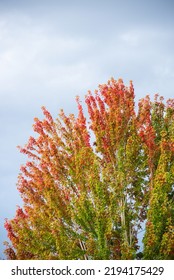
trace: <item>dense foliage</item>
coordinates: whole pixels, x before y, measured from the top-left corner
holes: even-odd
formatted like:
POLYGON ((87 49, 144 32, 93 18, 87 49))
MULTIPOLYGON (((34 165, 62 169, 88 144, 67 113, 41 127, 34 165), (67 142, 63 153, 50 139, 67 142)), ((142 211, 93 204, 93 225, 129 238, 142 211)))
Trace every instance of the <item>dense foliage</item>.
POLYGON ((36 118, 33 127, 38 136, 29 138, 28 144, 19 150, 28 156, 29 160, 21 169, 18 180, 18 188, 24 203, 23 207, 17 209, 15 218, 11 220, 6 220, 5 225, 11 243, 5 242, 6 246, 5 253, 9 259, 119 259, 125 260, 138 258, 138 234, 142 229, 142 225, 146 224, 144 239, 144 249, 141 255, 146 259, 174 259, 174 99, 164 102, 163 98, 156 95, 153 103, 148 96, 140 100, 136 110, 133 85, 126 87, 121 79, 117 80, 111 79, 107 84, 99 85, 99 90, 94 93, 88 92, 85 98, 88 111, 89 122, 86 121, 81 103, 77 96, 78 114, 77 118, 72 114, 67 117, 62 109, 55 122, 45 107, 41 108, 45 117, 42 121, 36 118))

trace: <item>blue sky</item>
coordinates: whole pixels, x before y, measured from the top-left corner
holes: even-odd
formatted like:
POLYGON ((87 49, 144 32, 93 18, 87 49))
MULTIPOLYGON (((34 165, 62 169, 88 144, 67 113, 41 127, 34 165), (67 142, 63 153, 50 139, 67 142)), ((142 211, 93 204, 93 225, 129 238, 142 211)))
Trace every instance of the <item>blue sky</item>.
POLYGON ((61 107, 67 114, 76 112, 75 96, 79 95, 83 98, 89 89, 94 90, 99 84, 104 83, 111 77, 117 79, 122 77, 126 84, 133 80, 137 100, 148 94, 152 96, 157 92, 167 98, 174 98, 174 53, 173 49, 174 41, 174 19, 173 15, 174 7, 174 2, 170 0, 161 1, 153 0, 140 1, 136 0, 76 1, 45 0, 41 1, 0 0, 0 142, 0 250, 0 258, 3 258, 3 242, 6 238, 6 233, 3 227, 5 218, 13 218, 17 205, 22 203, 16 188, 16 183, 20 165, 25 161, 25 157, 19 154, 16 146, 25 144, 32 133, 33 117, 42 117, 41 106, 45 105, 55 118, 61 107))

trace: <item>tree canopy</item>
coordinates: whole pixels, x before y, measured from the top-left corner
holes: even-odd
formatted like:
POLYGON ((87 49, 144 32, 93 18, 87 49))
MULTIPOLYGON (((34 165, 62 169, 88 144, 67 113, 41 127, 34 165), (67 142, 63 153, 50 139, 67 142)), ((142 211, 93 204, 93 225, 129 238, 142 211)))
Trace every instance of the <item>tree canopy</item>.
POLYGON ((37 135, 36 137, 30 137, 28 143, 23 147, 19 147, 21 153, 25 153, 29 160, 21 167, 17 185, 23 201, 23 206, 17 208, 16 214, 13 219, 4 221, 10 243, 5 242, 6 248, 5 252, 8 259, 93 259, 105 259, 128 260, 137 258, 138 248, 138 235, 145 223, 144 248, 142 253, 143 259, 174 259, 174 98, 164 102, 164 99, 156 94, 152 102, 148 96, 140 100, 136 108, 132 81, 127 88, 121 79, 117 81, 112 78, 106 84, 100 85, 94 93, 88 92, 85 101, 89 115, 85 117, 82 104, 78 96, 76 100, 79 114, 76 118, 74 114, 66 115, 62 109, 55 121, 46 108, 42 107, 44 119, 35 118, 33 128, 37 135))

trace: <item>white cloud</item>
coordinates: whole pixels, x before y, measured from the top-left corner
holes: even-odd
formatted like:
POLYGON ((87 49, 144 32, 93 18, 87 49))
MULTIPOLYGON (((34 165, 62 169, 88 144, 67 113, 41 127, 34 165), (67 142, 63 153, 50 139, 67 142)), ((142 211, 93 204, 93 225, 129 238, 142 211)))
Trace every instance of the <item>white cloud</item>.
POLYGON ((137 47, 139 45, 140 41, 139 34, 135 31, 134 30, 132 31, 126 32, 122 34, 121 34, 120 38, 123 42, 124 43, 132 47, 137 47))
MULTIPOLYGON (((50 33, 37 26, 28 25, 24 26, 25 32, 19 29, 14 39, 13 34, 13 23, 9 23, 1 39, 0 62, 0 75, 1 89, 14 89, 14 85, 16 88, 22 81, 22 84, 27 82, 27 78, 30 82, 31 79, 35 80, 42 79, 43 86, 46 81, 48 81, 56 78, 61 80, 70 77, 70 81, 72 81, 74 75, 76 81, 77 72, 82 73, 82 71, 85 67, 81 60, 82 58, 91 46, 87 39, 81 38, 77 40, 70 37, 62 37, 56 34, 48 34, 50 33), (65 75, 66 70, 70 75, 65 75)), ((3 26, 2 22, 0 26, 3 26)))

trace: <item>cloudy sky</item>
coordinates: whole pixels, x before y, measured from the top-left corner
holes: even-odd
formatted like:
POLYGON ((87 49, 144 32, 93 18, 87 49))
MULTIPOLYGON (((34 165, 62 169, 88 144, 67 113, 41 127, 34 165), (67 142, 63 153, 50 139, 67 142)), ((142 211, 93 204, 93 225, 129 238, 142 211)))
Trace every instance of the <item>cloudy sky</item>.
POLYGON ((75 96, 79 95, 83 98, 87 91, 96 89, 98 84, 105 83, 111 76, 118 80, 121 76, 126 84, 133 80, 137 100, 148 94, 152 96, 157 92, 167 98, 174 98, 174 53, 173 49, 174 41, 174 19, 173 15, 174 9, 174 2, 170 0, 114 0, 83 0, 79 1, 53 0, 32 0, 28 1, 12 0, 0 0, 0 174, 0 258, 3 258, 3 242, 6 238, 6 233, 3 227, 5 218, 13 218, 17 205, 22 204, 16 188, 17 177, 21 163, 25 162, 25 157, 19 154, 16 146, 25 144, 32 133, 33 117, 42 117, 41 106, 45 105, 55 118, 60 109, 64 107, 66 114, 76 112, 75 96))

